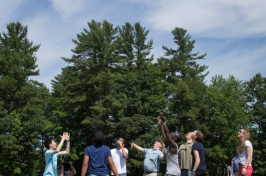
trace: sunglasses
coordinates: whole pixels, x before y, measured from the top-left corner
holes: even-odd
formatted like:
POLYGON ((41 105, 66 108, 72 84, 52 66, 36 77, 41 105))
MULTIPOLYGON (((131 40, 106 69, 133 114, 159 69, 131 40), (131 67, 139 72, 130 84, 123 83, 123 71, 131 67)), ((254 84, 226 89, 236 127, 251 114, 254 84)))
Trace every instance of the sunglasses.
POLYGON ((246 134, 244 132, 240 130, 239 133, 241 133, 246 134))

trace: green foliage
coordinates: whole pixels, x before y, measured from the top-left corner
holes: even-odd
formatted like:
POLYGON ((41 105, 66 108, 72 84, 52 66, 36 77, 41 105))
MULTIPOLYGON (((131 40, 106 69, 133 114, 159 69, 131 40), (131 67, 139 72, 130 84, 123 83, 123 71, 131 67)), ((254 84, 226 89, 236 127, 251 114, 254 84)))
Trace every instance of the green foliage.
POLYGON ((247 89, 248 103, 252 117, 252 121, 253 125, 251 131, 251 139, 250 139, 253 145, 254 150, 254 154, 253 158, 252 165, 258 176, 262 176, 265 175, 266 170, 264 166, 265 166, 266 163, 264 159, 262 159, 266 157, 266 149, 265 151, 266 139, 265 133, 266 131, 266 78, 264 77, 259 73, 258 73, 245 85, 247 85, 247 89))
POLYGON ((39 71, 34 70, 37 68, 35 54, 39 48, 40 45, 35 45, 27 39, 27 27, 24 27, 19 23, 11 23, 7 25, 7 32, 0 34, 0 174, 5 175, 35 175, 40 173, 40 170, 31 170, 35 164, 35 159, 39 157, 36 151, 41 148, 40 141, 43 125, 46 120, 46 115, 48 111, 46 104, 49 96, 48 90, 41 84, 35 81, 29 80, 29 76, 35 76, 39 75, 39 71))
MULTIPOLYGON (((126 141, 125 145, 129 150, 129 157, 127 161, 128 176, 143 175, 143 166, 144 154, 129 147, 132 142, 146 148, 152 148, 155 138, 162 138, 161 132, 156 123, 155 119, 160 112, 164 112, 167 118, 167 123, 171 132, 177 131, 183 134, 196 129, 202 130, 204 135, 203 143, 206 151, 207 176, 222 174, 232 157, 236 155, 238 141, 236 132, 241 128, 248 128, 251 132, 251 141, 254 147, 253 166, 258 175, 264 175, 265 171, 263 158, 266 158, 265 141, 265 132, 266 78, 258 74, 248 82, 244 83, 231 76, 224 78, 220 75, 213 77, 210 85, 206 85, 205 78, 208 73, 208 66, 197 64, 198 60, 205 58, 206 54, 199 55, 199 52, 193 53, 195 40, 191 40, 191 36, 183 28, 176 28, 172 31, 176 48, 172 49, 164 46, 165 55, 155 60, 151 54, 153 40, 148 38, 149 30, 137 23, 133 24, 127 23, 121 27, 112 25, 109 21, 97 22, 92 20, 84 30, 73 40, 75 47, 71 50, 74 55, 70 58, 61 58, 70 65, 63 68, 61 73, 52 80, 52 92, 50 97, 48 89, 42 84, 29 79, 30 76, 39 76, 37 68, 35 55, 41 45, 35 45, 27 39, 27 27, 23 27, 20 23, 11 23, 7 25, 7 32, 0 34, 0 175, 42 175, 45 167, 43 142, 46 136, 54 137, 56 141, 60 140, 59 136, 64 131, 71 132, 71 148, 70 152, 79 176, 85 147, 94 143, 92 137, 96 131, 101 130, 105 135, 105 145, 114 148, 117 139, 122 136, 126 141)), ((165 173, 166 162, 162 162, 161 167, 161 176, 165 173)))
POLYGON ((207 116, 201 121, 205 137, 203 142, 206 152, 206 161, 209 175, 215 175, 219 173, 222 173, 224 168, 229 165, 232 158, 237 155, 236 151, 237 145, 238 147, 237 131, 243 127, 248 128, 250 121, 250 117, 248 113, 248 108, 246 104, 246 94, 245 88, 243 82, 236 79, 232 76, 226 79, 219 75, 212 78, 212 83, 208 87, 205 101, 208 106, 207 110, 208 110, 207 116))

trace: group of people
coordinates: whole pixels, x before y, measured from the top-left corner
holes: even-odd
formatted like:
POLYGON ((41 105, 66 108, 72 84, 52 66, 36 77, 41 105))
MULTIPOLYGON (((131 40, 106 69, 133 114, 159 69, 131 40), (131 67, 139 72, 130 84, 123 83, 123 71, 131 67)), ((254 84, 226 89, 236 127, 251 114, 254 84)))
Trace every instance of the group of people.
POLYGON ((249 140, 250 133, 249 132, 247 129, 241 129, 238 133, 237 137, 239 138, 239 145, 237 149, 237 153, 238 155, 231 159, 231 165, 227 167, 227 176, 251 176, 253 171, 252 163, 253 149, 252 143, 249 140))
MULTIPOLYGON (((131 147, 143 152, 145 156, 144 163, 144 171, 143 176, 158 176, 160 171, 160 165, 161 161, 166 160, 166 171, 165 176, 204 176, 206 172, 205 157, 205 150, 203 144, 201 143, 203 139, 203 134, 200 130, 196 130, 193 132, 186 133, 186 143, 178 147, 177 143, 182 141, 182 136, 178 133, 170 133, 164 116, 162 112, 157 119, 159 125, 163 136, 168 145, 167 149, 164 149, 165 145, 161 139, 156 139, 153 148, 144 148, 134 143, 131 144, 131 147)), ((124 147, 125 141, 123 138, 119 138, 116 142, 116 148, 111 149, 103 144, 104 140, 104 135, 101 130, 94 134, 94 145, 88 146, 85 150, 81 173, 81 176, 108 176, 108 164, 111 170, 111 175, 120 176, 127 176, 126 161, 128 157, 128 150, 124 147)), ((243 129, 238 132, 238 136, 240 140, 239 146, 237 150, 238 156, 234 158, 233 163, 236 163, 236 166, 233 165, 229 175, 237 176, 238 172, 234 168, 238 165, 239 176, 251 176, 252 170, 253 170, 251 165, 253 149, 249 140, 248 142, 249 132, 245 129, 243 129)), ((57 147, 55 142, 51 139, 46 139, 45 144, 46 148, 48 149, 45 154, 46 166, 44 173, 44 176, 57 176, 57 162, 58 156, 68 154, 70 149, 70 135, 64 132, 61 141, 57 147), (65 151, 60 151, 61 147, 66 139, 67 145, 65 151)), ((66 175, 71 176, 76 174, 75 168, 73 167, 71 162, 71 171, 64 173, 63 165, 61 165, 60 176, 66 175)))

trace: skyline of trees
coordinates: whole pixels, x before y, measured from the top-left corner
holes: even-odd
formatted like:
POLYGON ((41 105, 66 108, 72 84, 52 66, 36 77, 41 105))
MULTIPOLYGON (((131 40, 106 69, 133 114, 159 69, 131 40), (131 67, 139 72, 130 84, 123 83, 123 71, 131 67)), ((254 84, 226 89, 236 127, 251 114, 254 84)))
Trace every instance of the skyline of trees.
MULTIPOLYGON (((56 141, 64 130, 71 133, 71 146, 70 153, 78 173, 80 172, 85 147, 93 144, 92 137, 97 130, 102 130, 106 136, 104 144, 111 148, 115 148, 114 141, 121 137, 125 138, 125 145, 129 150, 129 157, 127 161, 128 176, 142 175, 144 154, 130 148, 130 143, 134 142, 143 147, 152 147, 155 138, 163 138, 155 120, 161 111, 166 115, 169 128, 171 132, 179 132, 184 136, 187 132, 199 129, 205 134, 203 142, 206 152, 207 175, 211 176, 222 173, 235 154, 238 143, 237 131, 244 127, 251 131, 251 141, 254 147, 253 166, 257 176, 263 176, 265 172, 263 157, 266 153, 264 148, 266 127, 265 123, 266 87, 266 78, 259 73, 254 76, 250 81, 242 81, 237 79, 232 75, 226 78, 220 75, 213 76, 211 82, 208 86, 205 79, 208 73, 208 65, 198 65, 198 61, 205 58, 206 54, 194 53, 193 50, 195 42, 184 28, 176 28, 172 29, 173 40, 176 45, 172 48, 162 45, 165 55, 155 59, 151 53, 153 45, 153 40, 148 40, 149 31, 139 23, 116 26, 105 20, 101 22, 92 20, 74 40, 73 56, 62 56, 63 60, 68 63, 52 81, 52 92, 43 84, 33 80, 29 80, 29 76, 39 76, 36 54, 40 46, 35 44, 27 38, 27 28, 20 23, 11 23, 7 25, 7 32, 0 33, 0 175, 41 175, 45 167, 43 142, 47 136, 54 137, 56 141)), ((161 166, 161 173, 165 173, 164 162, 161 166)), ((185 139, 177 145, 185 143, 185 139)))

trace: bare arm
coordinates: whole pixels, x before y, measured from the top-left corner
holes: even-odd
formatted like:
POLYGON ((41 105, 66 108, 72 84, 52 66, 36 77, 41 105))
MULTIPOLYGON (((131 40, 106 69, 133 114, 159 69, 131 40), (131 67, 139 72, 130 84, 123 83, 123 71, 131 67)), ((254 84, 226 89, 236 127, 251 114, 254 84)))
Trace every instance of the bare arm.
POLYGON ((144 149, 141 147, 133 143, 131 145, 132 148, 136 147, 135 148, 142 152, 144 152, 144 149))
POLYGON ((85 176, 88 168, 89 156, 85 155, 84 154, 83 164, 82 165, 81 176, 85 176))
POLYGON ((195 159, 195 163, 193 169, 193 171, 196 171, 199 165, 200 161, 199 152, 197 150, 193 150, 193 152, 195 159))
POLYGON ((162 123, 163 125, 162 119, 160 119, 160 117, 155 118, 157 119, 159 126, 160 124, 161 131, 165 140, 168 142, 168 140, 165 134, 165 133, 162 123))
POLYGON ((171 155, 175 154, 177 151, 177 145, 176 145, 174 140, 173 140, 171 136, 168 128, 166 124, 164 125, 163 126, 168 142, 169 146, 169 151, 171 155))
MULTIPOLYGON (((71 170, 68 174, 67 172, 67 176, 72 176, 76 175, 76 171, 74 167, 73 166, 72 162, 70 160, 69 162, 71 170)), ((61 176, 61 175, 60 174, 60 176, 61 176)))
POLYGON ((53 151, 52 154, 60 152, 60 151, 65 139, 65 133, 64 131, 63 136, 59 136, 61 137, 61 140, 59 144, 56 149, 56 150, 53 151))
POLYGON ((118 141, 120 142, 118 142, 122 150, 123 157, 125 158, 129 155, 128 154, 125 150, 122 144, 122 142, 118 141))
POLYGON ((69 154, 70 150, 70 134, 66 133, 65 136, 65 138, 67 142, 66 150, 59 153, 60 156, 63 155, 69 154))
POLYGON ((61 167, 59 176, 64 176, 64 168, 63 164, 60 164, 61 167))
POLYGON ((108 158, 107 156, 108 163, 111 169, 115 176, 119 176, 118 171, 117 173, 117 169, 113 161, 111 156, 109 156, 108 158))
POLYGON ((241 174, 244 175, 246 174, 246 170, 249 165, 251 158, 251 147, 250 146, 246 146, 247 155, 248 155, 245 166, 244 167, 242 170, 243 171, 238 171, 243 173, 241 174))

